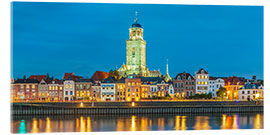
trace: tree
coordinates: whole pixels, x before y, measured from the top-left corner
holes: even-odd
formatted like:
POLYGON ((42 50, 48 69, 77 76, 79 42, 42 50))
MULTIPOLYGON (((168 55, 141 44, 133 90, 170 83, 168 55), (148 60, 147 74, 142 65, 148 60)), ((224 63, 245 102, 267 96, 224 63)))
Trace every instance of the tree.
POLYGON ((120 80, 121 77, 119 72, 116 68, 115 70, 110 70, 109 72, 109 76, 114 77, 117 81, 120 80))
POLYGON ((220 87, 217 91, 216 93, 218 97, 223 98, 226 94, 226 90, 227 92, 226 88, 222 87, 220 87))

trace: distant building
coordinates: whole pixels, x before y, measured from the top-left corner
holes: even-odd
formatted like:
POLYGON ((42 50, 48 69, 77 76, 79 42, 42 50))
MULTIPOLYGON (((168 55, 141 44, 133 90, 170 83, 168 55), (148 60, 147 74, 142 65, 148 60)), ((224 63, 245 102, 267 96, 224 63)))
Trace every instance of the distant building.
MULTIPOLYGON (((147 98, 158 97, 158 91, 159 93, 158 86, 158 84, 160 84, 159 86, 164 85, 160 83, 165 80, 160 77, 141 77, 141 80, 142 84, 146 89, 146 91, 145 90, 144 88, 144 93, 145 93, 148 92, 147 96, 149 97, 147 98), (149 87, 149 91, 148 89, 149 87)), ((144 94, 144 98, 146 98, 145 95, 146 94, 144 94)), ((164 89, 163 87, 162 91, 164 89)))
POLYGON ((125 95, 125 78, 123 77, 118 81, 116 81, 116 100, 119 101, 125 101, 126 100, 125 97, 126 93, 125 95))
POLYGON ((38 96, 39 100, 45 101, 49 100, 49 94, 48 87, 48 83, 46 82, 49 82, 44 79, 42 79, 39 84, 38 87, 38 94, 39 92, 38 96))
POLYGON ((101 88, 100 83, 98 83, 91 79, 92 81, 91 92, 90 92, 92 100, 96 101, 100 101, 101 99, 100 98, 101 88))
POLYGON ((58 79, 55 79, 51 81, 48 84, 49 89, 48 91, 49 95, 48 93, 49 96, 48 97, 50 101, 62 101, 64 100, 63 95, 64 92, 62 91, 64 90, 63 81, 58 79))
POLYGON ((74 99, 73 97, 75 97, 75 82, 70 78, 66 80, 65 79, 63 83, 64 85, 64 101, 70 101, 74 99))
POLYGON ((218 89, 221 87, 224 87, 225 83, 225 81, 221 78, 213 77, 209 77, 209 91, 212 95, 213 98, 217 97, 217 93, 216 95, 218 89))
POLYGON ((175 93, 174 86, 173 82, 169 82, 169 88, 168 93, 171 97, 175 97, 175 93))
POLYGON ((75 81, 75 87, 76 85, 75 89, 76 95, 75 93, 76 99, 77 100, 81 100, 85 99, 88 100, 92 100, 91 94, 91 90, 92 80, 88 78, 81 78, 75 81))
POLYGON ((180 73, 175 77, 173 81, 174 89, 175 96, 181 98, 188 98, 190 96, 194 96, 196 91, 195 90, 195 80, 193 76, 189 73, 183 72, 184 73, 180 73))
POLYGON ((157 89, 158 87, 157 96, 160 97, 164 97, 168 95, 169 85, 170 84, 166 83, 167 82, 163 79, 157 83, 157 89))
POLYGON ((125 79, 126 93, 126 101, 139 101, 141 96, 141 78, 140 78, 135 75, 130 75, 125 79))
POLYGON ((225 78, 225 82, 224 89, 225 87, 227 91, 226 95, 227 93, 227 98, 230 99, 238 99, 239 97, 238 93, 239 88, 243 86, 245 82, 241 81, 241 77, 240 80, 238 77, 234 76, 230 77, 229 76, 226 80, 225 78))
POLYGON ((101 93, 100 95, 101 101, 115 101, 116 97, 115 98, 116 92, 116 81, 113 77, 109 76, 108 78, 104 79, 101 83, 101 93))
POLYGON ((195 74, 196 84, 196 93, 199 94, 208 94, 209 92, 209 75, 207 71, 206 71, 202 68, 195 74))
POLYGON ((240 87, 238 93, 239 91, 239 100, 250 100, 250 99, 254 100, 259 99, 263 99, 264 97, 264 89, 263 85, 261 85, 248 83, 244 85, 245 86, 240 87))
POLYGON ((23 100, 27 101, 36 100, 38 99, 38 87, 39 81, 35 79, 27 79, 26 80, 25 75, 23 79, 19 79, 19 78, 16 80, 14 80, 13 88, 14 88, 13 92, 14 92, 13 96, 13 100, 15 101, 19 100, 23 100))

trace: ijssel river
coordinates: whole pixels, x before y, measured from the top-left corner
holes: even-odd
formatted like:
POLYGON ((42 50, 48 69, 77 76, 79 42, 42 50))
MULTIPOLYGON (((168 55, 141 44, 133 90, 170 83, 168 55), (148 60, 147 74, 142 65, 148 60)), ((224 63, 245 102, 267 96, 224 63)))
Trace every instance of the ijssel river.
POLYGON ((217 113, 213 114, 202 114, 204 115, 196 114, 191 115, 189 114, 147 114, 143 115, 139 114, 129 115, 94 115, 74 116, 70 115, 52 116, 14 116, 11 124, 12 132, 15 133, 31 133, 54 132, 80 132, 103 131, 144 131, 167 130, 198 130, 221 129, 263 129, 263 117, 264 117, 263 113, 233 113, 229 114, 223 113, 220 114, 217 113))

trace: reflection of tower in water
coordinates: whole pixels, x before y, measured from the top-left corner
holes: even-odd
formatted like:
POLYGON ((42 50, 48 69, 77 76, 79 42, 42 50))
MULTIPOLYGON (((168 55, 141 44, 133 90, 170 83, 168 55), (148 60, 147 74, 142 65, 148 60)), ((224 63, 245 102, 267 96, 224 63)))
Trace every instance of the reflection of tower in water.
POLYGON ((196 120, 195 118, 196 121, 195 126, 193 128, 196 130, 207 130, 211 128, 209 124, 209 117, 207 116, 196 116, 196 120))
POLYGON ((51 121, 49 117, 47 117, 46 120, 46 127, 45 132, 51 132, 51 121))
POLYGON ((32 124, 32 128, 31 133, 38 133, 39 129, 38 128, 38 123, 36 118, 33 118, 32 124))
POLYGON ((186 130, 187 129, 186 124, 186 116, 176 116, 175 119, 175 125, 174 129, 177 130, 186 130))

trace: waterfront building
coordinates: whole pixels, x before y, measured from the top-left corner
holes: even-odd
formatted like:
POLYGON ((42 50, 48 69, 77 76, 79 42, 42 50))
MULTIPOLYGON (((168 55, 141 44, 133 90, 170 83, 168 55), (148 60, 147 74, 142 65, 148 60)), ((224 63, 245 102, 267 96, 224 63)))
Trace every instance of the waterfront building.
POLYGON ((70 78, 72 77, 68 78, 70 79, 64 80, 63 85, 64 83, 64 94, 63 98, 64 96, 64 101, 70 101, 74 99, 75 95, 75 87, 74 89, 75 85, 75 82, 70 78))
POLYGON ((92 81, 91 92, 90 92, 92 100, 95 101, 100 101, 101 100, 100 97, 101 87, 99 81, 98 83, 95 81, 91 79, 92 81))
POLYGON ((159 97, 164 97, 168 95, 169 85, 170 84, 166 83, 167 82, 163 79, 162 78, 159 82, 158 80, 157 87, 158 88, 157 95, 159 97))
POLYGON ((38 99, 42 101, 48 101, 49 99, 48 84, 46 80, 44 79, 42 79, 39 84, 38 87, 38 99))
POLYGON ((20 100, 29 101, 33 100, 37 100, 38 98, 38 84, 39 84, 38 80, 34 79, 26 79, 25 75, 23 79, 19 79, 19 78, 16 80, 14 80, 13 89, 14 87, 13 92, 14 92, 13 96, 13 100, 17 101, 20 100))
POLYGON ((123 77, 118 81, 116 81, 116 101, 125 101, 126 100, 125 97, 126 94, 125 93, 126 89, 125 91, 125 78, 123 77))
POLYGON ((101 83, 101 93, 100 95, 101 101, 115 101, 116 87, 116 81, 113 77, 109 76, 108 78, 104 79, 101 83))
POLYGON ((125 80, 126 92, 126 101, 139 101, 141 96, 141 78, 140 78, 134 74, 133 75, 129 75, 125 80))
POLYGON ((170 96, 171 97, 175 97, 175 93, 173 81, 171 81, 170 83, 169 81, 169 86, 168 93, 170 96))
POLYGON ((141 86, 141 99, 148 99, 149 98, 151 93, 150 92, 150 84, 149 84, 145 82, 140 82, 142 83, 141 86))
POLYGON ((205 71, 202 67, 198 72, 197 71, 195 75, 196 83, 196 94, 208 94, 209 92, 209 75, 207 71, 205 71))
POLYGON ((63 81, 58 79, 55 79, 51 81, 48 84, 48 95, 49 95, 48 97, 50 101, 63 101, 63 81))
POLYGON ((75 81, 75 92, 76 100, 84 100, 84 99, 88 100, 92 100, 91 93, 91 88, 92 80, 89 78, 81 78, 75 81))
POLYGON ((175 96, 179 98, 188 98, 190 96, 194 96, 196 92, 195 89, 195 79, 190 73, 182 72, 184 73, 179 73, 174 79, 173 83, 175 96))
MULTIPOLYGON (((161 83, 162 79, 161 77, 141 77, 141 81, 143 85, 147 85, 149 86, 145 86, 149 88, 148 97, 148 98, 157 97, 158 95, 158 83, 161 83)), ((164 82, 164 79, 163 80, 164 82)))
POLYGON ((248 82, 250 83, 245 84, 244 86, 240 87, 238 91, 239 92, 238 96, 239 94, 239 100, 250 100, 263 99, 264 97, 264 89, 263 85, 252 83, 248 82))
POLYGON ((48 81, 49 83, 52 79, 53 81, 53 77, 50 78, 48 72, 47 75, 32 75, 27 78, 30 79, 35 79, 39 82, 38 89, 38 100, 46 101, 49 100, 48 95, 49 97, 48 88, 48 81))
POLYGON ((221 78, 213 77, 209 77, 209 87, 210 93, 211 93, 213 98, 217 97, 217 94, 216 94, 219 88, 224 87, 225 83, 225 81, 221 78))
POLYGON ((226 94, 228 99, 238 99, 239 97, 239 91, 238 93, 239 88, 243 86, 244 84, 245 83, 238 78, 239 77, 233 76, 231 77, 227 77, 229 78, 225 79, 225 83, 224 88, 226 88, 227 93, 226 94))

